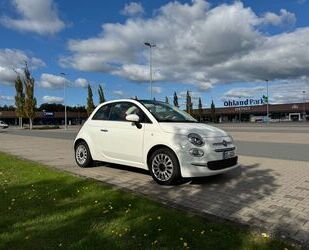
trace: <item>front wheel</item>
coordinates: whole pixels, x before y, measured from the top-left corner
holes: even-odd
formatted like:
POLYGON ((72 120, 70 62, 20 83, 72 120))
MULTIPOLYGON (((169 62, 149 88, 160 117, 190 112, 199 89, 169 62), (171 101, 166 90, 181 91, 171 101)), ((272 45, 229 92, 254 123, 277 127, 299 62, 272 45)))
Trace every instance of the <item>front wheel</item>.
POLYGON ((165 185, 171 185, 176 183, 180 178, 181 177, 179 164, 176 156, 173 151, 167 148, 162 148, 157 150, 152 154, 149 162, 149 166, 150 172, 153 178, 158 184, 165 185))
POLYGON ((88 146, 86 142, 85 141, 82 141, 78 142, 75 148, 75 159, 78 166, 82 168, 91 167, 93 166, 93 160, 88 146))

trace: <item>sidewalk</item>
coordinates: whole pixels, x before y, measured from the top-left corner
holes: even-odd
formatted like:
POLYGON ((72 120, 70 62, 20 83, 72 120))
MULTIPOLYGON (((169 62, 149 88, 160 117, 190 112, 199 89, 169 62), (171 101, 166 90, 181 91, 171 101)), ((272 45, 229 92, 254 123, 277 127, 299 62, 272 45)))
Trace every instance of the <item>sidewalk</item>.
POLYGON ((86 169, 78 168, 74 162, 72 142, 68 140, 12 135, 0 133, 0 151, 7 152, 21 157, 50 165, 56 168, 86 177, 92 178, 148 196, 163 203, 197 212, 205 215, 209 215, 241 223, 268 233, 276 233, 281 237, 293 239, 305 245, 309 245, 309 163, 302 161, 292 161, 240 156, 241 167, 237 170, 223 175, 196 179, 183 185, 167 187, 155 184, 147 173, 136 169, 122 166, 109 165, 86 169))

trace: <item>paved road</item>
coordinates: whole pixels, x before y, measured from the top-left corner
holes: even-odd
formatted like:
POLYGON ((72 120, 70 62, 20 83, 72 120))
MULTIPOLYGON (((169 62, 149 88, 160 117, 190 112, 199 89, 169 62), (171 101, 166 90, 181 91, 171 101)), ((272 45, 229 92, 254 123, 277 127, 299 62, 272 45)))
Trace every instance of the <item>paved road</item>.
MULTIPOLYGON (((133 168, 116 165, 106 164, 97 167, 84 169, 77 167, 74 161, 72 144, 71 140, 64 140, 52 138, 14 135, 0 132, 0 150, 49 165, 62 170, 86 177, 95 179, 142 194, 166 204, 176 207, 180 207, 206 215, 216 219, 218 217, 242 223, 266 233, 276 233, 279 237, 283 236, 299 241, 304 245, 309 246, 309 162, 301 161, 292 161, 240 155, 241 167, 224 175, 202 178, 196 178, 181 185, 175 186, 160 186, 154 183, 150 176, 141 171, 137 171, 133 168)), ((56 134, 62 134, 58 132, 49 132, 56 134)))
MULTIPOLYGON (((237 137, 234 137, 238 150, 238 154, 248 156, 265 157, 267 158, 278 159, 308 161, 309 163, 309 145, 305 144, 290 143, 286 142, 284 143, 280 143, 264 141, 254 141, 238 140, 237 137)), ((14 130, 0 131, 0 133, 6 133, 16 135, 31 136, 47 138, 64 139, 72 141, 75 137, 77 132, 75 131, 66 131, 62 130, 54 131, 40 131, 18 130, 14 130)), ((286 132, 281 134, 283 138, 286 132)), ((277 130, 274 132, 279 133, 277 130)), ((225 129, 228 131, 230 129, 225 129)), ((261 132, 261 130, 258 131, 261 132)))

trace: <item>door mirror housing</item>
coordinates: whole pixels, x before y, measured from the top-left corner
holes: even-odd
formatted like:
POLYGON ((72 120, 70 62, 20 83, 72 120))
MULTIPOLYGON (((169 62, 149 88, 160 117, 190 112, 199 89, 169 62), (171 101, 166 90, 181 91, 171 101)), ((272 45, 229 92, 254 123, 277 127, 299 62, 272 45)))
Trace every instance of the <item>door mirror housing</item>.
POLYGON ((135 114, 129 114, 131 115, 127 115, 126 118, 127 121, 135 123, 138 123, 140 120, 139 116, 135 114))

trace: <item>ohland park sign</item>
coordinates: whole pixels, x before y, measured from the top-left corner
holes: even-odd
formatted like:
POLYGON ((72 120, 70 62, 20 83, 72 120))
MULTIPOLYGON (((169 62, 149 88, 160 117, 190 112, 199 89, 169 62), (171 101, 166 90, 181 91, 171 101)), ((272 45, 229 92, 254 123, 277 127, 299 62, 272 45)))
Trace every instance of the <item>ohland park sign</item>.
POLYGON ((268 97, 263 95, 262 98, 258 99, 246 98, 248 99, 240 100, 228 100, 224 101, 224 106, 229 107, 245 106, 258 105, 262 105, 267 103, 268 101, 268 97))

